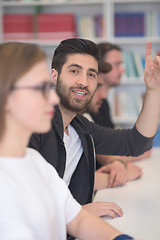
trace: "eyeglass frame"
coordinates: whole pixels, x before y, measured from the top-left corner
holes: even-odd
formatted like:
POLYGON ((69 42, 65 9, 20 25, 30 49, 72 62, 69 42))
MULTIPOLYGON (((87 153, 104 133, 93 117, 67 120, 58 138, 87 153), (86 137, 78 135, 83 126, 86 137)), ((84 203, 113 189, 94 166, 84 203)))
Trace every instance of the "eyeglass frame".
POLYGON ((54 89, 56 88, 54 83, 50 81, 46 81, 48 82, 44 82, 41 84, 33 86, 19 86, 15 85, 11 87, 11 91, 20 90, 26 90, 24 89, 28 90, 26 89, 30 90, 29 89, 38 91, 42 91, 41 92, 45 99, 48 99, 50 91, 52 90, 56 90, 54 89))

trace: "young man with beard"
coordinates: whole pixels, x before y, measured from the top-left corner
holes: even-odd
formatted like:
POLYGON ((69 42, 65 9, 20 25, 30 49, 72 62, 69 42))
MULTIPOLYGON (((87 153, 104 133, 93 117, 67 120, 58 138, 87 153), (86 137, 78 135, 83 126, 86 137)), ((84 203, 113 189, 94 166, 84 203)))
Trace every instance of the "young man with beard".
POLYGON ((101 127, 89 121, 84 117, 78 114, 90 101, 96 91, 100 57, 99 49, 96 44, 88 40, 75 38, 62 41, 56 49, 52 61, 51 79, 56 83, 56 89, 61 101, 56 110, 55 117, 52 122, 52 130, 45 134, 36 134, 32 136, 30 146, 38 150, 43 155, 45 159, 55 167, 60 176, 64 179, 76 200, 91 212, 99 216, 108 215, 114 217, 116 213, 121 217, 122 211, 116 204, 101 202, 92 202, 94 182, 95 166, 95 154, 136 156, 141 154, 148 150, 152 147, 153 139, 158 125, 160 109, 159 110, 160 98, 160 82, 159 75, 160 73, 159 58, 151 59, 151 44, 147 43, 146 54, 146 67, 145 72, 146 94, 142 110, 135 125, 132 129, 124 130, 117 130, 101 127))

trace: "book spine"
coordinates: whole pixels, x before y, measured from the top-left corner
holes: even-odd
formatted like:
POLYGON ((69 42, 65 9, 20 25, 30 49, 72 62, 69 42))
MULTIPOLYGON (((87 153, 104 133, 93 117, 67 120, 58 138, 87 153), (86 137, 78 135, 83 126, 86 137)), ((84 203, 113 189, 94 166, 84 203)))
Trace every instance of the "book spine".
POLYGON ((118 37, 140 37, 144 36, 145 32, 145 28, 144 13, 115 13, 115 36, 118 37))

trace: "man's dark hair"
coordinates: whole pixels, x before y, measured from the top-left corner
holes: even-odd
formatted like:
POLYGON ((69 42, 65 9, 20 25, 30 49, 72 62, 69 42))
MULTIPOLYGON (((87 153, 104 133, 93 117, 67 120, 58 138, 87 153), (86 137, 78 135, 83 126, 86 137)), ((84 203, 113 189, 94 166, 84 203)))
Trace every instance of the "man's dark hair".
POLYGON ((101 59, 104 60, 105 56, 109 51, 114 50, 122 51, 122 50, 118 45, 106 42, 102 43, 97 44, 97 45, 99 48, 101 55, 101 59))
POLYGON ((77 38, 70 38, 72 39, 67 39, 62 41, 56 49, 53 56, 51 66, 51 68, 55 68, 60 75, 61 71, 61 70, 63 66, 67 60, 68 55, 73 54, 87 54, 92 56, 97 60, 98 64, 98 69, 99 67, 101 57, 99 49, 97 45, 93 41, 85 39, 77 38))

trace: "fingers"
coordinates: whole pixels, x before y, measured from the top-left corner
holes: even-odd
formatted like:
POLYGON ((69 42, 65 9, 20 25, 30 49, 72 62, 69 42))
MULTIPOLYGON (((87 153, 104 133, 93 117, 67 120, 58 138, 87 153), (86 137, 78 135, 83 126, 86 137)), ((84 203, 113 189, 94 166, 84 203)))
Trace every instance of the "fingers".
POLYGON ((127 181, 131 181, 139 178, 143 175, 142 169, 134 164, 130 163, 128 163, 127 168, 127 181))
POLYGON ((124 185, 126 182, 126 178, 124 174, 120 174, 122 175, 116 175, 113 183, 112 187, 116 187, 124 185))
POLYGON ((143 174, 142 170, 137 173, 137 177, 134 179, 139 179, 143 174))
POLYGON ((121 208, 115 203, 111 202, 104 202, 100 204, 103 204, 102 207, 104 210, 104 212, 102 216, 106 216, 106 215, 111 217, 114 218, 117 216, 121 216, 119 217, 123 216, 123 212, 121 208))
POLYGON ((140 178, 143 174, 143 172, 141 168, 137 166, 136 165, 137 169, 137 174, 135 175, 135 179, 136 179, 140 178))
POLYGON ((153 66, 155 70, 160 70, 160 56, 156 56, 153 60, 153 66))
POLYGON ((158 65, 160 65, 160 56, 156 56, 153 60, 153 62, 154 62, 158 65))
POLYGON ((123 171, 119 172, 113 171, 109 174, 108 185, 108 187, 114 187, 121 186, 125 184, 127 179, 127 172, 125 171, 121 172, 123 171))
POLYGON ((100 167, 97 171, 97 172, 101 172, 104 173, 102 172, 107 173, 111 170, 110 169, 109 165, 106 166, 106 165, 102 167, 100 167))
POLYGON ((145 59, 145 69, 149 67, 147 66, 149 66, 152 59, 151 54, 151 42, 147 42, 146 48, 145 59))
POLYGON ((113 218, 117 216, 123 216, 123 212, 121 208, 115 203, 111 202, 102 202, 96 201, 98 202, 89 203, 91 204, 84 205, 85 209, 86 209, 91 212, 97 216, 109 216, 113 218))

